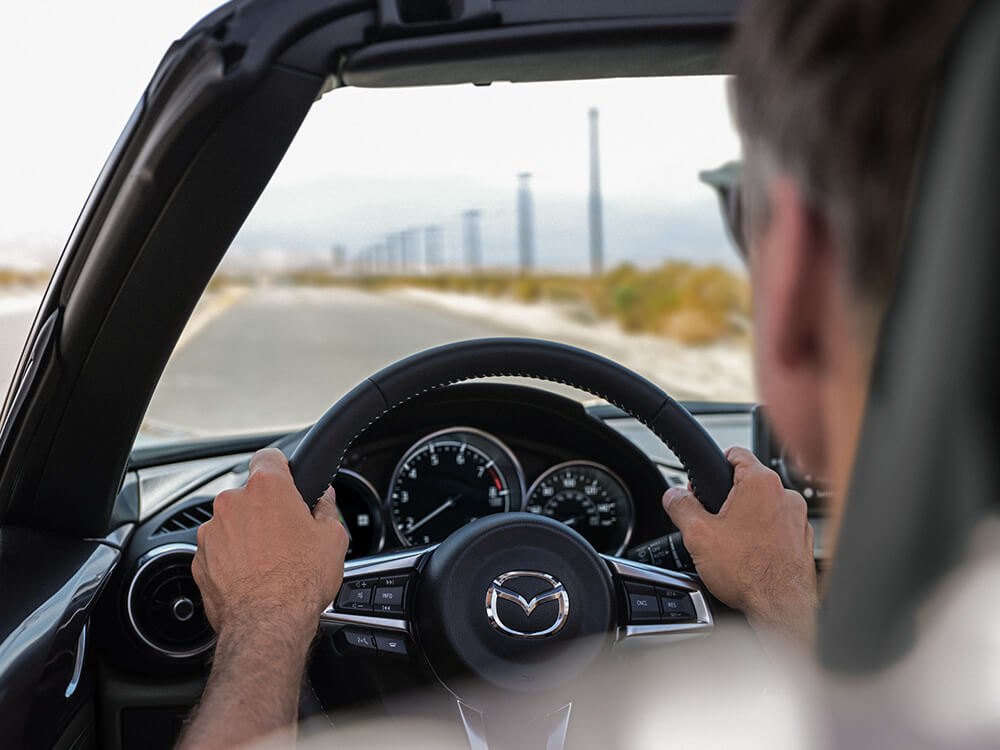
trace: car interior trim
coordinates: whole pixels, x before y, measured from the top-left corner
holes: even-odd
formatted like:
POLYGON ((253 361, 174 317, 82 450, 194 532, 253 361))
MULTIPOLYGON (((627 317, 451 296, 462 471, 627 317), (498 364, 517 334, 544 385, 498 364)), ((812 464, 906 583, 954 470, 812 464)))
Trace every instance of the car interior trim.
POLYGON ((190 554, 192 558, 197 551, 197 545, 179 542, 162 545, 154 548, 142 556, 139 560, 137 569, 131 577, 126 596, 126 613, 133 632, 145 645, 162 655, 172 659, 180 659, 189 658, 204 653, 213 647, 216 639, 214 635, 206 642, 192 649, 182 650, 176 650, 168 649, 156 643, 147 636, 137 622, 134 610, 135 604, 135 588, 143 573, 157 560, 167 556, 182 553, 190 554))

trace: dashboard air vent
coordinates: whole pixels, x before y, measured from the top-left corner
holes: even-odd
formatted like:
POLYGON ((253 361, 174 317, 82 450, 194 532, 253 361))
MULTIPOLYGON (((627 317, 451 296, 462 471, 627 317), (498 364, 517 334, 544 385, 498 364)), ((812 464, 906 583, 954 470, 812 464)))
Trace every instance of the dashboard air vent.
POLYGON ((143 643, 160 654, 172 658, 182 658, 194 656, 208 650, 214 642, 214 634, 205 615, 201 596, 191 573, 191 565, 196 549, 192 544, 170 544, 153 549, 141 558, 128 590, 127 601, 128 618, 136 634, 143 643))
POLYGON ((174 532, 195 529, 213 517, 213 499, 207 499, 202 502, 182 509, 172 515, 155 530, 153 536, 174 532))

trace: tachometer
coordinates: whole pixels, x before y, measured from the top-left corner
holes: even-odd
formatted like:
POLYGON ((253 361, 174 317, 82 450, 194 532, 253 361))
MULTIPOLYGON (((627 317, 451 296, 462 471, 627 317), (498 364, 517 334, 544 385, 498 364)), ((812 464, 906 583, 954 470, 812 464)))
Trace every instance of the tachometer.
POLYGON ((606 467, 588 461, 574 461, 552 467, 536 480, 529 492, 526 511, 551 517, 573 528, 583 536, 600 552, 617 555, 624 549, 631 534, 633 522, 633 505, 631 497, 621 480, 606 467))
POLYGON ((514 455, 496 438, 472 428, 454 428, 429 435, 419 441, 406 452, 394 471, 389 501, 393 525, 403 543, 414 545, 440 542, 455 530, 478 518, 495 513, 521 509, 523 494, 523 477, 514 455))
POLYGON ((384 541, 382 513, 379 509, 379 500, 377 492, 365 478, 352 471, 340 469, 333 483, 336 494, 336 503, 351 536, 351 542, 347 555, 348 559, 372 554, 380 550, 384 541))

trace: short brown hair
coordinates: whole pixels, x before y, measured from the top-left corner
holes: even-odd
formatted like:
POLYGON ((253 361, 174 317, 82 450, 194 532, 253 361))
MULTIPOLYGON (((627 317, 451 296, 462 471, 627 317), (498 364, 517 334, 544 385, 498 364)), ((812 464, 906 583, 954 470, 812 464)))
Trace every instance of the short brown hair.
POLYGON ((753 160, 764 152, 798 182, 811 206, 825 217, 844 252, 853 284, 861 299, 883 306, 891 292, 902 228, 920 142, 941 62, 968 3, 964 0, 808 0, 748 0, 729 58, 735 75, 732 93, 734 114, 744 139, 749 180, 748 211, 754 211, 753 160))

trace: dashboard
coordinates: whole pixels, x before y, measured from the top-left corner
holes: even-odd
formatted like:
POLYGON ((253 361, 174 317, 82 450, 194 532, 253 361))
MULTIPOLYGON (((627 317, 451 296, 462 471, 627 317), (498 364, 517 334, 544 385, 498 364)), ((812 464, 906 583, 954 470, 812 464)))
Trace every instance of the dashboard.
POLYGON ((361 556, 389 549, 438 543, 462 526, 486 515, 517 511, 549 516, 575 529, 600 552, 622 554, 635 534, 638 522, 655 537, 670 530, 664 518, 638 510, 637 497, 648 497, 654 510, 668 479, 633 443, 591 415, 578 403, 550 393, 516 386, 475 384, 454 387, 426 396, 383 419, 355 445, 333 483, 344 522, 351 533, 350 556, 361 556))
MULTIPOLYGON (((628 557, 674 530, 659 501, 667 486, 684 485, 689 480, 679 460, 643 425, 609 404, 584 404, 553 392, 505 383, 478 382, 455 385, 420 395, 383 416, 355 440, 334 480, 338 505, 351 537, 349 559, 437 543, 464 525, 488 515, 517 512, 546 515, 578 531, 598 552, 628 557)), ((263 442, 222 445, 217 455, 186 460, 158 460, 127 475, 117 502, 124 517, 140 518, 127 537, 123 558, 95 620, 95 635, 105 642, 112 666, 129 674, 191 675, 203 667, 214 640, 190 572, 198 526, 212 517, 214 496, 246 482, 250 455, 263 442)), ((762 416, 745 405, 693 404, 697 419, 721 446, 740 445, 775 450, 753 436, 763 434, 762 416)), ((281 436, 271 444, 291 455, 306 431, 281 436)), ((822 559, 822 506, 812 507, 818 559, 822 559)))
MULTIPOLYGON (((611 407, 590 407, 552 392, 518 385, 480 382, 455 385, 422 395, 391 411, 358 436, 333 482, 339 507, 351 537, 349 559, 435 543, 476 518, 499 513, 524 512, 549 516, 578 531, 598 552, 622 555, 630 546, 663 536, 673 530, 658 500, 668 485, 687 483, 686 475, 677 460, 651 453, 627 430, 639 424, 611 407)), ((108 612, 106 631, 129 646, 112 650, 122 666, 143 671, 182 671, 204 659, 214 640, 189 571, 199 525, 212 517, 214 497, 221 491, 242 485, 247 479, 249 452, 147 468, 129 475, 118 501, 138 504, 140 521, 130 538, 121 572, 119 607, 108 612)), ((305 431, 283 436, 273 444, 291 455, 305 431)))
MULTIPOLYGON (((629 558, 673 529, 659 501, 666 487, 686 484, 689 478, 677 457, 645 426, 614 407, 602 403, 585 405, 549 391, 503 383, 480 382, 456 385, 420 395, 382 417, 357 437, 334 480, 338 505, 352 537, 348 558, 399 552, 437 542, 476 518, 518 511, 548 516, 578 531, 597 551, 629 558)), ((150 456, 127 473, 114 512, 139 522, 122 526, 123 557, 98 604, 91 631, 105 662, 109 722, 121 721, 122 731, 145 732, 150 722, 162 721, 164 736, 174 736, 178 722, 199 695, 214 638, 190 572, 198 527, 212 517, 214 496, 246 482, 250 455, 269 441, 290 456, 306 431, 286 435, 212 443, 211 454, 200 448, 150 456), (150 678, 160 692, 150 698, 150 678)), ((721 446, 752 446, 783 475, 781 446, 758 439, 765 434, 757 414, 744 404, 690 404, 698 421, 721 446)), ((356 652, 338 646, 317 650, 313 681, 342 672, 338 659, 357 659, 356 652)), ((818 558, 822 558, 822 507, 812 507, 818 558)), ((413 677, 403 668, 388 671, 402 684, 413 677)), ((394 682, 389 687, 372 684, 365 689, 374 694, 400 687, 394 682)), ((339 683, 333 679, 323 689, 335 694, 339 683)), ((358 699, 353 694, 340 696, 342 703, 358 699)))

